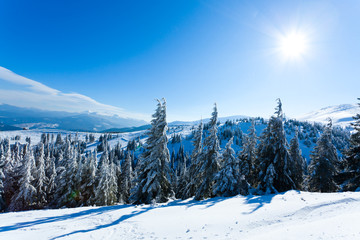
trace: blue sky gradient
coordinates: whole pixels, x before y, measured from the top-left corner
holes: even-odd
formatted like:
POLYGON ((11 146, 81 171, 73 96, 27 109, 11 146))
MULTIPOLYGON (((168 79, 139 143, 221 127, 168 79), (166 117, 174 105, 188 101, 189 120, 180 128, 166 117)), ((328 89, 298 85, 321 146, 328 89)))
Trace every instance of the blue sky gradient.
MULTIPOLYGON (((278 97, 282 99, 285 113, 289 116, 296 116, 325 106, 356 102, 360 87, 360 69, 359 65, 360 47, 360 2, 355 0, 337 1, 237 1, 233 0, 185 1, 34 1, 0 0, 0 65, 20 75, 34 80, 65 93, 77 93, 90 97, 103 104, 115 106, 133 112, 150 115, 155 107, 154 98, 166 97, 168 104, 168 120, 192 120, 209 117, 213 103, 217 102, 220 116, 243 115, 268 117, 272 114, 278 97), (292 31, 300 31, 308 37, 308 48, 302 58, 286 60, 279 50, 279 38, 292 31)), ((1 83, 0 89, 14 88, 8 84, 1 83)))

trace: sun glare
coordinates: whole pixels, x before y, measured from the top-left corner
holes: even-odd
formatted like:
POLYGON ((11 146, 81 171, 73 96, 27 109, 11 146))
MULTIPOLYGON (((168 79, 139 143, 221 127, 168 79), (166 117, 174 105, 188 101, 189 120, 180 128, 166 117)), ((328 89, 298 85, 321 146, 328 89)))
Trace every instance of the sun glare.
POLYGON ((281 40, 280 45, 281 51, 285 57, 290 58, 297 58, 305 54, 307 49, 307 40, 304 34, 294 32, 284 36, 281 40))

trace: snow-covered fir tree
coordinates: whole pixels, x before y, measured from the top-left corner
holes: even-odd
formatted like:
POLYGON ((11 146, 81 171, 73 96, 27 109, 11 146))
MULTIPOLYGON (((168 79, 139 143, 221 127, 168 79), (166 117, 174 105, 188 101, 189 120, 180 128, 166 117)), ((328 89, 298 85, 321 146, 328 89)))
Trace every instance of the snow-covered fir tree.
POLYGON ((243 178, 240 174, 239 168, 239 164, 238 160, 234 155, 235 153, 231 146, 233 143, 233 137, 231 137, 226 146, 224 151, 222 155, 223 163, 224 164, 220 170, 215 177, 215 184, 213 188, 213 194, 217 196, 222 196, 226 197, 230 196, 234 196, 240 193, 244 195, 248 195, 248 184, 245 184, 245 189, 240 188, 243 187, 240 183, 243 178))
POLYGON ((99 178, 98 183, 95 194, 95 201, 96 205, 114 205, 117 200, 117 182, 114 163, 110 162, 109 159, 108 151, 106 149, 102 155, 102 162, 101 167, 99 171, 99 178))
POLYGON ((25 153, 22 166, 20 170, 19 189, 15 193, 12 198, 11 203, 9 206, 9 211, 14 211, 27 210, 33 208, 36 203, 36 195, 37 193, 35 188, 32 183, 34 179, 33 174, 35 167, 35 161, 33 153, 30 147, 27 144, 24 149, 25 153))
POLYGON ((46 202, 49 203, 53 202, 56 188, 57 185, 56 180, 57 175, 55 161, 55 157, 51 155, 50 151, 48 150, 45 156, 46 170, 47 171, 45 171, 48 182, 47 181, 46 198, 46 202))
POLYGON ((137 177, 135 186, 132 191, 132 194, 130 198, 131 202, 137 204, 141 203, 162 202, 166 202, 170 198, 174 196, 174 193, 170 182, 171 174, 169 163, 170 159, 170 155, 167 146, 168 141, 166 133, 168 127, 166 120, 166 102, 164 98, 162 103, 159 99, 156 111, 153 115, 153 118, 151 122, 151 128, 149 131, 148 138, 144 147, 145 150, 140 159, 137 170, 137 177))
POLYGON ((316 145, 310 156, 311 161, 308 167, 308 190, 314 192, 333 192, 338 190, 338 186, 334 180, 334 177, 337 173, 337 165, 339 160, 336 149, 332 142, 332 124, 331 119, 325 130, 316 143, 316 145))
POLYGON ((132 163, 131 165, 132 160, 131 153, 132 152, 128 151, 125 159, 122 165, 122 174, 121 174, 119 190, 120 200, 126 203, 130 202, 129 201, 130 193, 132 186, 133 176, 132 163))
POLYGON ((79 196, 76 188, 77 184, 76 174, 78 170, 78 165, 77 158, 74 147, 70 143, 70 139, 66 137, 65 151, 58 168, 57 169, 57 184, 56 195, 55 199, 57 207, 67 206, 68 207, 74 207, 78 205, 77 202, 79 196))
POLYGON ((121 161, 116 154, 115 149, 111 149, 110 153, 109 157, 110 156, 109 160, 112 164, 113 163, 117 189, 116 192, 116 196, 117 200, 115 201, 122 203, 124 202, 121 197, 121 193, 120 195, 121 190, 121 186, 122 168, 121 161))
POLYGON ((199 163, 199 175, 200 185, 196 191, 195 198, 197 200, 208 198, 213 196, 213 192, 214 178, 219 170, 220 144, 217 134, 217 122, 218 116, 217 107, 215 103, 213 111, 212 116, 209 123, 209 135, 205 138, 203 148, 203 153, 199 163))
POLYGON ((56 145, 60 145, 63 144, 63 141, 60 133, 58 133, 56 139, 55 143, 56 145))
POLYGON ((189 182, 190 181, 186 163, 187 163, 188 156, 185 154, 184 153, 183 146, 181 151, 182 151, 178 158, 178 164, 176 174, 176 193, 175 197, 177 198, 181 198, 183 197, 183 193, 189 182))
POLYGON ((298 134, 298 129, 296 126, 295 130, 295 134, 293 138, 291 139, 290 144, 290 148, 289 150, 292 162, 290 171, 290 175, 295 184, 296 189, 301 190, 303 190, 304 172, 307 166, 306 167, 306 162, 304 158, 302 157, 299 143, 298 134))
POLYGON ((46 136, 44 133, 44 141, 39 143, 37 156, 36 157, 36 167, 34 176, 35 178, 35 183, 34 185, 36 189, 37 193, 37 207, 42 208, 47 205, 47 190, 48 180, 46 176, 45 169, 45 161, 44 146, 43 142, 45 142, 46 144, 46 136))
MULTIPOLYGON (((4 197, 6 206, 10 206, 13 196, 18 189, 19 187, 20 169, 22 164, 21 163, 19 156, 19 154, 16 154, 16 157, 11 154, 10 140, 7 138, 3 140, 3 152, 5 165, 4 166, 4 170, 3 172, 5 177, 4 186, 4 197)), ((15 152, 19 152, 18 145, 15 144, 13 151, 15 156, 15 152)))
POLYGON ((79 183, 79 191, 81 195, 81 204, 84 205, 91 205, 95 204, 95 200, 94 200, 96 188, 96 176, 97 170, 96 159, 96 155, 95 150, 93 154, 93 152, 88 152, 83 160, 84 162, 79 170, 81 173, 79 183))
POLYGON ((243 134, 243 146, 242 150, 239 155, 239 167, 240 175, 244 176, 244 177, 248 182, 253 183, 256 181, 256 169, 254 169, 254 165, 256 160, 256 151, 257 139, 255 127, 255 122, 253 118, 251 121, 251 125, 248 130, 248 135, 243 134))
POLYGON ((279 98, 278 100, 278 105, 276 109, 275 115, 270 118, 267 128, 263 132, 258 149, 257 163, 260 171, 259 172, 258 181, 259 183, 257 187, 258 191, 266 193, 274 193, 281 192, 296 188, 294 181, 290 177, 291 173, 290 171, 292 162, 291 157, 288 151, 288 145, 285 134, 283 123, 283 119, 282 104, 279 98))
POLYGON ((3 150, 3 146, 0 144, 0 212, 4 211, 6 207, 5 200, 4 192, 5 194, 4 184, 5 180, 4 169, 6 163, 5 160, 5 155, 3 150))
POLYGON ((185 154, 184 149, 184 147, 181 141, 180 140, 180 145, 176 155, 176 161, 177 163, 175 171, 176 172, 176 176, 180 176, 183 169, 183 165, 186 164, 185 154))
POLYGON ((190 157, 191 161, 190 169, 189 170, 187 174, 188 176, 189 181, 185 187, 183 193, 181 194, 183 199, 186 199, 195 195, 196 191, 197 190, 200 183, 200 174, 199 174, 202 155, 203 145, 202 139, 203 135, 203 125, 202 120, 194 133, 194 137, 193 144, 194 148, 190 157))
MULTIPOLYGON (((345 182, 344 190, 351 191, 356 191, 360 190, 360 114, 357 114, 357 115, 353 117, 355 121, 355 122, 351 124, 354 129, 353 133, 351 134, 350 141, 350 148, 345 151, 346 161, 346 173, 347 171, 349 177, 348 178, 346 184, 345 182)), ((357 99, 360 101, 360 98, 357 99)), ((360 106, 360 103, 357 104, 360 106)))

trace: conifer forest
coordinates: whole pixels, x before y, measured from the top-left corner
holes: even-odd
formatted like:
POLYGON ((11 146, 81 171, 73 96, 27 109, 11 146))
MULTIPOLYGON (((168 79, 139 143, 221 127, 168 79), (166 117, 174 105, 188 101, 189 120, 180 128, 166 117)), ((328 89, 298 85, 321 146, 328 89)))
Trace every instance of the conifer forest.
POLYGON ((201 121, 189 127, 186 133, 180 131, 185 127, 168 125, 166 115, 166 100, 157 100, 157 105, 151 121, 151 127, 140 136, 129 141, 126 146, 108 144, 117 134, 110 133, 102 134, 97 137, 92 133, 85 133, 85 138, 58 133, 42 133, 40 143, 33 143, 30 137, 26 138, 26 144, 15 143, 11 144, 9 138, 3 138, 0 142, 0 211, 20 211, 24 210, 88 206, 100 206, 120 204, 143 204, 164 203, 171 199, 188 199, 203 200, 219 196, 226 197, 238 195, 263 195, 295 190, 317 192, 360 191, 360 113, 355 116, 351 128, 334 127, 330 118, 326 125, 287 119, 284 114, 281 99, 277 100, 274 114, 268 119, 260 118, 249 118, 235 119, 220 123, 218 119, 218 110, 215 103, 209 122, 201 121), (302 145, 312 149, 306 158, 302 151, 302 145), (89 150, 89 145, 95 147, 89 150))

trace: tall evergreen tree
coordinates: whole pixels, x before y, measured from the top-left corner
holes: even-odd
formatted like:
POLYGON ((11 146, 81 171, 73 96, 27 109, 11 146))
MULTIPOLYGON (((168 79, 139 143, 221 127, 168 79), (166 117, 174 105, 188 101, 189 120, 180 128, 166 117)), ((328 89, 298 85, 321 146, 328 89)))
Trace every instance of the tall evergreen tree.
MULTIPOLYGON (((18 189, 19 186, 18 181, 19 183, 21 163, 20 158, 12 156, 10 146, 10 141, 8 138, 3 140, 3 147, 4 165, 3 172, 5 177, 4 180, 4 198, 6 206, 10 206, 11 200, 13 196, 18 189)), ((17 144, 13 147, 17 148, 17 144)))
POLYGON ((25 150, 25 154, 20 172, 19 189, 15 193, 12 198, 11 203, 9 206, 9 211, 14 211, 27 210, 32 208, 35 203, 36 199, 36 188, 32 184, 34 179, 33 174, 35 166, 35 161, 33 153, 30 147, 26 145, 25 150))
POLYGON ((181 164, 179 164, 177 177, 176 180, 177 181, 176 186, 176 198, 182 198, 183 196, 183 194, 187 186, 190 181, 190 177, 187 168, 187 164, 186 164, 188 156, 185 154, 184 153, 183 158, 180 158, 181 164))
POLYGON ((250 128, 248 130, 248 135, 243 135, 243 146, 242 150, 239 155, 240 165, 239 170, 241 175, 243 175, 245 179, 251 183, 255 183, 254 182, 258 173, 256 168, 254 166, 256 163, 256 151, 257 139, 255 127, 255 123, 254 119, 252 119, 250 128))
MULTIPOLYGON (((45 161, 44 148, 44 144, 41 142, 38 147, 38 153, 36 161, 37 163, 35 171, 35 183, 34 185, 36 189, 37 193, 37 207, 42 208, 47 205, 47 190, 48 180, 46 176, 45 169, 45 161)), ((43 136, 45 136, 43 142, 46 142, 46 135, 43 136)))
POLYGON ((336 149, 332 142, 332 124, 331 119, 327 126, 317 142, 315 147, 310 156, 311 160, 308 169, 308 190, 314 192, 333 192, 339 189, 334 180, 334 176, 337 172, 336 166, 338 162, 338 157, 336 149))
POLYGON ((96 182, 97 172, 97 167, 96 154, 94 150, 94 153, 87 153, 87 154, 84 160, 84 164, 82 164, 81 175, 80 185, 79 190, 81 193, 82 199, 83 197, 82 201, 84 205, 91 205, 96 204, 95 199, 96 190, 96 186, 97 180, 96 182))
POLYGON ((114 205, 117 199, 117 182, 114 163, 109 161, 109 157, 108 152, 105 148, 102 159, 103 159, 100 170, 99 171, 99 178, 98 185, 96 191, 95 197, 95 201, 97 205, 114 205))
POLYGON ((190 157, 191 159, 191 163, 190 168, 188 172, 188 175, 189 181, 184 190, 182 194, 182 199, 186 199, 195 195, 196 191, 197 190, 200 183, 200 177, 199 173, 200 169, 200 165, 202 156, 203 145, 202 141, 203 131, 203 125, 202 120, 194 134, 194 138, 193 143, 194 148, 190 157))
POLYGON ((60 145, 63 144, 63 141, 60 133, 58 133, 56 139, 55 143, 56 145, 60 145))
POLYGON ((132 187, 133 175, 132 167, 131 162, 132 160, 130 151, 127 151, 127 153, 126 157, 122 166, 122 170, 121 179, 120 181, 121 185, 119 186, 120 198, 123 202, 127 203, 129 202, 130 192, 132 187))
POLYGON ((242 189, 243 186, 239 183, 243 179, 239 171, 239 164, 238 160, 234 155, 235 153, 231 146, 233 142, 233 137, 231 137, 226 146, 224 151, 222 155, 222 160, 223 158, 224 165, 219 172, 215 177, 215 184, 213 188, 213 195, 228 197, 229 196, 234 196, 240 193, 244 195, 248 195, 248 184, 245 185, 245 189, 242 189))
POLYGON ((283 119, 282 104, 279 98, 278 100, 278 105, 276 108, 275 115, 270 118, 267 128, 263 132, 259 146, 257 163, 259 164, 259 176, 258 181, 259 183, 257 187, 258 191, 265 193, 274 193, 281 192, 296 188, 294 182, 291 178, 290 166, 292 161, 288 149, 288 145, 285 134, 283 123, 283 119))
POLYGON ((219 170, 219 160, 220 154, 219 156, 220 145, 219 140, 217 134, 218 129, 217 128, 217 122, 218 116, 217 107, 215 103, 213 112, 209 124, 209 135, 205 138, 204 143, 203 156, 200 163, 199 175, 200 177, 200 183, 199 187, 196 192, 195 197, 196 200, 199 200, 211 197, 213 196, 213 192, 214 178, 219 170))
POLYGON ((301 150, 299 145, 298 134, 298 128, 296 128, 294 137, 291 139, 290 144, 290 150, 289 150, 292 162, 290 170, 291 174, 290 175, 295 184, 296 188, 296 189, 300 190, 304 190, 303 189, 304 171, 306 167, 306 163, 304 159, 301 154, 301 150))
POLYGON ((76 174, 78 170, 78 165, 77 158, 74 147, 70 144, 70 140, 67 136, 66 140, 64 156, 60 163, 60 165, 57 170, 57 185, 58 183, 55 200, 58 208, 64 206, 70 207, 74 207, 78 205, 77 203, 79 195, 78 189, 76 189, 77 183, 76 174))
POLYGON ((4 168, 6 163, 5 160, 5 155, 3 151, 3 147, 0 143, 0 212, 4 211, 6 207, 4 192, 5 193, 4 183, 5 181, 4 168))
POLYGON ((149 136, 146 141, 145 150, 140 159, 139 165, 138 163, 136 184, 133 190, 130 199, 134 204, 144 203, 148 204, 152 202, 165 202, 174 195, 170 181, 171 175, 169 163, 170 159, 170 155, 167 146, 168 141, 166 133, 168 128, 166 120, 166 102, 164 98, 162 103, 159 99, 156 111, 153 115, 153 119, 151 122, 151 128, 149 131, 149 136))
MULTIPOLYGON (((356 191, 360 190, 360 114, 358 113, 357 115, 353 117, 355 121, 355 122, 351 124, 354 129, 354 130, 350 137, 350 145, 349 149, 345 151, 346 161, 347 165, 346 168, 346 172, 348 172, 350 177, 348 178, 346 183, 344 187, 344 190, 353 191, 357 190, 356 191)), ((360 103, 357 104, 360 106, 360 103)), ((360 98, 357 99, 360 100, 360 98)))
POLYGON ((49 151, 48 151, 45 158, 46 166, 46 174, 48 182, 47 183, 46 196, 46 200, 48 204, 53 202, 56 188, 56 179, 57 175, 55 163, 55 157, 51 155, 49 151))

